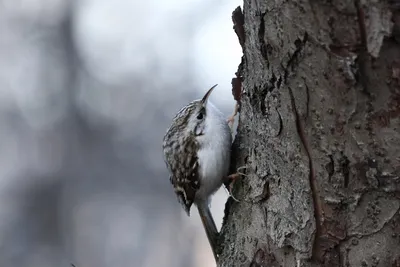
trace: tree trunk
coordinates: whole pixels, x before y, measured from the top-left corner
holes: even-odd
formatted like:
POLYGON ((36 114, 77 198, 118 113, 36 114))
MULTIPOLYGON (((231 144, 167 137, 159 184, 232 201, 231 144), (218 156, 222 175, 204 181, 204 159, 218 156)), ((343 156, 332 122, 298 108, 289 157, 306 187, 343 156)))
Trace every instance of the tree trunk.
POLYGON ((246 164, 246 176, 235 184, 234 195, 240 202, 228 199, 221 235, 221 254, 219 266, 400 266, 400 59, 398 2, 345 0, 337 1, 288 1, 245 0, 244 5, 244 19, 239 7, 233 14, 234 26, 244 53, 236 78, 232 81, 234 97, 240 101, 240 116, 238 129, 233 148, 233 170, 246 164))

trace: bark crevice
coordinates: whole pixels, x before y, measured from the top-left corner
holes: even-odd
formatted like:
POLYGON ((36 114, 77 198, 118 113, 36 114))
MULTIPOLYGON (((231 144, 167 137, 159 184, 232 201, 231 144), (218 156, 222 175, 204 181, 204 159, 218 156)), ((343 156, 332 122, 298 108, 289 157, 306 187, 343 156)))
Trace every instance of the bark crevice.
MULTIPOLYGON (((293 114, 294 114, 297 132, 307 156, 309 163, 309 182, 310 184, 312 197, 314 205, 314 215, 316 223, 316 233, 315 231, 313 250, 314 251, 318 250, 319 245, 319 238, 322 233, 323 211, 322 205, 319 194, 318 183, 315 176, 315 172, 312 158, 306 135, 301 121, 300 116, 297 110, 294 96, 291 88, 288 87, 291 105, 293 114)), ((313 257, 318 255, 321 253, 313 253, 313 257)))

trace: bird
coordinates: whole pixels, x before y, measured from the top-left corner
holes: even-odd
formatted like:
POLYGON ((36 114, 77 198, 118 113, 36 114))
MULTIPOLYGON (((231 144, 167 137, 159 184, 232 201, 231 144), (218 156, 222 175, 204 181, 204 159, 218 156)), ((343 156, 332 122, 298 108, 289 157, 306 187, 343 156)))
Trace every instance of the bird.
POLYGON ((170 181, 176 194, 178 200, 189 217, 193 203, 197 208, 216 262, 218 262, 217 243, 218 231, 211 213, 209 206, 211 197, 221 186, 226 179, 235 179, 236 175, 228 175, 230 164, 232 137, 232 132, 229 125, 232 121, 232 116, 227 120, 219 109, 208 100, 210 96, 217 84, 209 89, 201 99, 195 100, 181 108, 175 116, 163 139, 163 148, 164 160, 169 171, 170 175, 170 181))

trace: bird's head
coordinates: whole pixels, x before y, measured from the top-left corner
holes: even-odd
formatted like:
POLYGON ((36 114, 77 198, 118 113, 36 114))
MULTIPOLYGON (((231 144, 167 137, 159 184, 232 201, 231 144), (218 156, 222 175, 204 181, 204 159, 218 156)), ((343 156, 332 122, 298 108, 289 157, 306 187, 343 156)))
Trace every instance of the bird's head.
POLYGON ((193 101, 188 105, 181 109, 181 111, 177 114, 182 114, 177 116, 181 122, 185 132, 188 134, 196 136, 200 136, 204 135, 206 128, 206 124, 207 120, 211 114, 209 112, 210 110, 208 105, 212 105, 208 100, 212 92, 217 85, 217 84, 209 89, 201 99, 193 101))

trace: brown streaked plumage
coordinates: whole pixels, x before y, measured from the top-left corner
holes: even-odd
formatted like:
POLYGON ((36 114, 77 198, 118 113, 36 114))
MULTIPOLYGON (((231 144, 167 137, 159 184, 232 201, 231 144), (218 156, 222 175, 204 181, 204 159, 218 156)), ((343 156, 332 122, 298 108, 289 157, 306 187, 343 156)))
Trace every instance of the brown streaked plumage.
POLYGON ((213 105, 208 100, 211 93, 216 86, 215 84, 201 99, 191 102, 180 110, 173 119, 172 124, 165 135, 163 141, 163 149, 165 162, 170 173, 170 180, 179 201, 188 215, 190 214, 190 208, 194 203, 197 207, 216 260, 219 258, 216 252, 216 240, 218 232, 209 209, 209 199, 212 194, 218 190, 228 173, 230 160, 230 149, 232 140, 231 131, 226 120, 220 111, 213 105))

